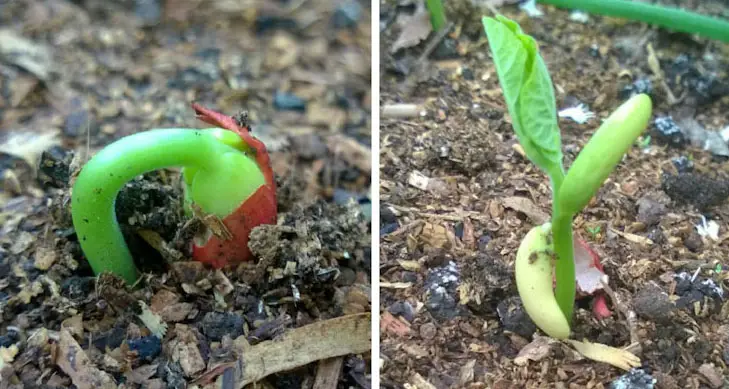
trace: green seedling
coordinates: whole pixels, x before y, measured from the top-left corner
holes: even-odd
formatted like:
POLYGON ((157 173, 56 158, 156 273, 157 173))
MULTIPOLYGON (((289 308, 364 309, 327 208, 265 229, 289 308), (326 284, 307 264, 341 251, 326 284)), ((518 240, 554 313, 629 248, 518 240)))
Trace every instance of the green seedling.
POLYGON ((596 240, 597 236, 601 231, 601 227, 598 225, 599 226, 587 227, 586 228, 587 232, 592 236, 593 240, 596 240))
POLYGON ((426 0, 426 6, 430 14, 431 18, 431 23, 434 31, 438 31, 445 26, 446 20, 444 8, 441 0, 426 0))
POLYGON ((694 34, 713 39, 729 42, 729 22, 724 20, 699 14, 676 8, 661 6, 633 0, 538 0, 538 2, 564 8, 581 10, 591 13, 640 21, 660 26, 676 31, 694 34))
POLYGON ((233 123, 233 119, 195 105, 200 119, 227 128, 196 129, 156 129, 128 136, 108 145, 87 162, 77 177, 72 194, 72 219, 82 250, 95 273, 112 272, 131 284, 136 282, 138 274, 130 252, 125 242, 115 214, 115 200, 118 193, 127 182, 144 173, 170 167, 182 167, 187 211, 191 209, 193 203, 207 214, 214 215, 221 219, 231 235, 228 239, 221 240, 214 236, 209 236, 192 243, 194 259, 220 267, 228 263, 248 259, 247 243, 249 231, 257 225, 276 222, 275 188, 265 146, 249 134, 248 130, 233 123))
POLYGON ((564 170, 554 91, 546 65, 540 54, 535 40, 522 32, 518 24, 499 14, 494 18, 484 17, 483 21, 498 76, 516 135, 528 158, 549 175, 553 197, 552 220, 548 225, 534 227, 522 243, 517 254, 516 275, 517 285, 526 310, 534 322, 550 336, 564 338, 569 336, 569 324, 572 318, 576 289, 572 223, 575 215, 585 207, 648 124, 652 107, 648 95, 636 95, 622 105, 606 119, 582 150, 568 171, 564 170), (554 271, 550 265, 548 273, 542 265, 546 260, 547 252, 554 261, 554 271), (552 294, 553 274, 557 286, 552 294), (541 237, 551 231, 551 240, 541 237))
POLYGON ((650 135, 645 135, 647 136, 641 136, 636 140, 636 144, 639 148, 644 149, 646 149, 650 147, 651 140, 652 140, 650 135))

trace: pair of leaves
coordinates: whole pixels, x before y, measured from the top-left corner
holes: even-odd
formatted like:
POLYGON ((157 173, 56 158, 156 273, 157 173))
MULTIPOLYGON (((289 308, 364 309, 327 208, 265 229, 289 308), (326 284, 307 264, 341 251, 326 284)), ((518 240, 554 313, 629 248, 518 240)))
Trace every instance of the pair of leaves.
POLYGON ((530 160, 551 175, 562 170, 562 157, 560 133, 557 120, 556 105, 552 82, 545 64, 538 51, 536 41, 528 35, 524 34, 518 24, 498 14, 495 18, 484 17, 483 22, 488 38, 499 79, 517 137, 530 160))

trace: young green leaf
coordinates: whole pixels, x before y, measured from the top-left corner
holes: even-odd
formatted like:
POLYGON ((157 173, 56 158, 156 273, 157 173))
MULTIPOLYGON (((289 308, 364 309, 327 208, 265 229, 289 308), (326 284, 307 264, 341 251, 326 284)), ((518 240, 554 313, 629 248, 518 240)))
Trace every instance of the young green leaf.
POLYGON ((639 136, 645 129, 650 119, 652 110, 651 98, 644 94, 639 94, 626 101, 607 118, 588 142, 574 161, 565 178, 555 200, 563 212, 574 215, 585 207, 639 136))
POLYGON ((529 159, 552 176, 557 172, 561 175, 562 167, 561 139, 557 121, 557 114, 553 86, 546 66, 538 51, 537 44, 533 38, 523 33, 518 24, 498 14, 495 18, 484 17, 483 22, 488 38, 498 76, 517 137, 529 159))

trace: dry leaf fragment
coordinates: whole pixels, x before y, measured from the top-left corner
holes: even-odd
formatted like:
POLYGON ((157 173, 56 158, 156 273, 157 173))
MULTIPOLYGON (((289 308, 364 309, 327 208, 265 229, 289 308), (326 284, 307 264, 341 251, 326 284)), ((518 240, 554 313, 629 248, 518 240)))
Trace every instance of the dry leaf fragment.
POLYGON ((640 366, 641 364, 640 358, 626 350, 620 349, 597 343, 591 343, 586 341, 582 342, 574 340, 568 339, 565 341, 572 345, 579 353, 588 358, 598 362, 608 363, 609 364, 627 371, 632 368, 640 366))
POLYGON ((548 214, 540 209, 533 201, 525 197, 513 196, 515 197, 508 197, 501 200, 504 207, 512 209, 525 214, 534 223, 538 225, 546 223, 550 218, 548 214))
POLYGON ((167 324, 163 321, 162 321, 161 317, 151 310, 149 308, 143 301, 139 301, 139 304, 142 310, 142 313, 138 315, 140 319, 150 331, 154 335, 158 338, 162 339, 166 333, 167 329, 167 324))
POLYGON ((408 260, 398 260, 398 262, 403 269, 410 271, 416 272, 420 271, 422 267, 420 263, 418 261, 408 260))
POLYGON ((395 53, 404 48, 409 48, 415 46, 428 37, 432 30, 432 26, 429 13, 423 2, 417 2, 417 8, 413 15, 406 15, 402 14, 399 16, 398 23, 401 27, 401 32, 391 48, 391 53, 395 53))
POLYGON ((622 237, 631 242, 649 246, 653 244, 653 241, 648 238, 638 235, 630 233, 623 232, 610 228, 610 232, 614 233, 622 237))
POLYGON ((514 359, 514 363, 520 366, 524 366, 530 361, 539 361, 550 355, 553 344, 557 342, 556 340, 550 337, 535 335, 533 341, 522 348, 516 358, 514 359))
POLYGON ((53 66, 51 53, 48 47, 20 36, 10 29, 0 30, 0 57, 3 61, 17 66, 27 71, 42 80, 47 80, 49 76, 50 71, 53 66))

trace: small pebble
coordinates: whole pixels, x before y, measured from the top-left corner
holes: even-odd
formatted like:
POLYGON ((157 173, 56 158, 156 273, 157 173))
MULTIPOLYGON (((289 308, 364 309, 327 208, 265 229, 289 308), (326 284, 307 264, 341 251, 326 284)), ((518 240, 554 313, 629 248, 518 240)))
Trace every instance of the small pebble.
POLYGON ((384 225, 380 227, 380 236, 385 236, 394 232, 400 227, 398 222, 394 222, 396 223, 389 223, 384 225))
POLYGON ((85 132, 88 125, 90 125, 89 120, 89 114, 80 97, 75 97, 70 101, 71 109, 71 113, 66 118, 63 128, 64 135, 71 137, 76 137, 85 132))
POLYGON ((729 181, 713 179, 706 176, 693 173, 682 173, 677 175, 664 174, 662 178, 661 188, 672 200, 680 204, 689 204, 693 205, 700 211, 704 211, 714 206, 724 203, 729 196, 729 181))
POLYGON ((681 147, 685 145, 687 141, 680 127, 676 124, 671 116, 663 116, 655 119, 654 124, 654 128, 652 132, 658 141, 674 147, 681 147))
POLYGON ((156 356, 160 354, 161 350, 161 340, 155 336, 151 335, 140 338, 126 341, 131 351, 136 351, 138 359, 149 361, 153 360, 156 356))
POLYGON ((656 225, 667 212, 667 207, 663 204, 648 196, 644 196, 637 201, 638 211, 637 220, 649 226, 656 225))
POLYGON ((687 173, 693 171, 694 164, 692 160, 685 156, 680 156, 672 159, 672 163, 676 168, 679 173, 687 173))
POLYGON ((415 310, 409 302, 405 301, 403 302, 397 302, 388 307, 388 312, 394 316, 400 316, 407 321, 413 323, 415 316, 415 310))
POLYGON ((652 92, 652 84, 649 78, 637 78, 634 82, 626 86, 620 91, 619 96, 622 99, 626 100, 635 95, 640 94, 645 94, 650 95, 652 92))
POLYGON ((233 339, 244 334, 244 319, 240 314, 232 312, 208 312, 204 317, 201 325, 202 327, 202 331, 211 341, 220 341, 224 335, 228 335, 233 339))
POLYGON ((262 34, 269 31, 276 30, 295 31, 298 27, 296 21, 292 18, 276 16, 266 15, 261 15, 256 18, 254 25, 254 28, 257 34, 262 34))
POLYGON ((437 330, 435 324, 431 323, 424 323, 420 328, 420 335, 423 339, 427 340, 431 340, 436 336, 437 332, 437 330))
POLYGON ((684 241, 684 246, 694 253, 698 253, 702 251, 703 247, 703 242, 701 237, 696 231, 692 231, 689 235, 684 241))
POLYGON ((457 50, 457 41, 451 38, 446 37, 439 44, 431 55, 434 60, 443 60, 456 59, 460 57, 460 56, 457 50))
POLYGON ((136 0, 135 9, 135 14, 144 24, 148 26, 157 24, 160 20, 162 12, 161 8, 162 8, 158 0, 136 0))
POLYGON ((501 301, 497 307, 497 312, 504 329, 517 334, 529 340, 536 331, 536 326, 524 309, 521 299, 517 296, 513 296, 501 301))
POLYGON ((285 110, 300 111, 302 112, 306 110, 306 101, 299 97, 290 93, 278 91, 274 95, 273 104, 276 109, 281 110, 285 110))
POLYGON ((649 283, 636 294, 633 299, 633 303, 636 313, 641 317, 649 320, 662 321, 669 318, 671 312, 675 307, 669 296, 657 284, 649 283))
POLYGON ((332 17, 332 25, 336 28, 340 29, 347 28, 355 28, 362 16, 362 12, 363 10, 361 4, 356 0, 350 0, 340 4, 336 9, 332 17))
POLYGON ((644 370, 639 368, 633 368, 627 373, 621 376, 612 382, 610 386, 611 389, 653 389, 657 381, 657 380, 644 370))

